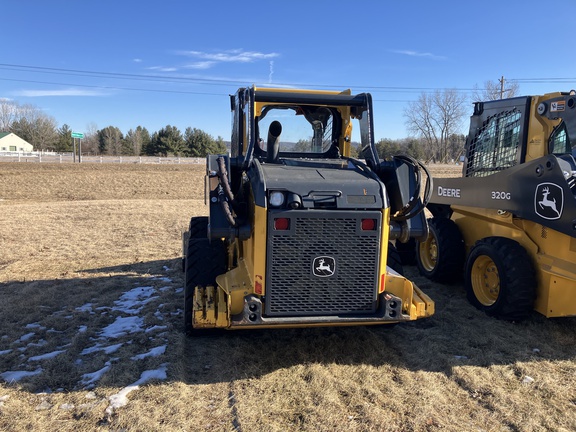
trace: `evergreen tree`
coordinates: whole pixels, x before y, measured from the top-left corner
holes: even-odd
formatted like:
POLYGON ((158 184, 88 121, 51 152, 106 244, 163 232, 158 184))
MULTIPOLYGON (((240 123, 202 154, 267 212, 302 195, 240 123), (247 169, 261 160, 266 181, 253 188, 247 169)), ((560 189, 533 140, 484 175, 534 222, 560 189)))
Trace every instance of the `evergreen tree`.
POLYGON ((58 138, 55 145, 55 152, 73 152, 73 139, 71 135, 72 131, 67 124, 63 124, 58 130, 58 138))
POLYGON ((159 131, 154 133, 150 142, 146 149, 146 154, 151 155, 160 155, 164 156, 173 155, 178 156, 185 155, 187 152, 186 144, 179 129, 174 126, 168 125, 159 131))
POLYGON ((204 157, 209 154, 220 154, 228 152, 221 136, 216 140, 209 134, 199 129, 187 127, 184 137, 188 155, 194 157, 204 157))

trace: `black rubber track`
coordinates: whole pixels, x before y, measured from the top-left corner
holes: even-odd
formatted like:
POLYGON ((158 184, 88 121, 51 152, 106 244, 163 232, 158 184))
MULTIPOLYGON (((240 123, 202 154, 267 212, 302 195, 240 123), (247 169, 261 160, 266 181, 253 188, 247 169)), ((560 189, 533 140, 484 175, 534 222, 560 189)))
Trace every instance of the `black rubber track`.
POLYGON ((208 222, 208 217, 204 216, 198 217, 192 217, 190 222, 189 229, 191 239, 198 239, 207 238, 208 222))
POLYGON ((199 217, 191 219, 190 226, 190 236, 188 244, 185 262, 185 300, 184 309, 185 331, 187 335, 199 335, 201 331, 193 329, 192 324, 192 312, 194 300, 194 290, 197 285, 205 286, 210 285, 215 286, 215 280, 218 275, 223 274, 226 270, 226 258, 227 260, 225 245, 222 240, 210 240, 206 237, 207 231, 208 217, 199 217))
POLYGON ((403 243, 399 241, 396 241, 395 246, 400 256, 403 265, 416 265, 416 250, 417 244, 415 238, 410 238, 407 243, 403 243))
POLYGON ((395 271, 401 275, 404 275, 403 266, 400 254, 394 245, 389 241, 388 247, 387 266, 391 268, 395 271))
POLYGON ((476 307, 491 316, 501 319, 513 321, 519 321, 526 318, 533 310, 536 293, 537 281, 533 264, 527 252, 520 244, 513 240, 501 237, 490 237, 477 241, 469 255, 466 263, 465 284, 468 300, 476 307), (489 306, 484 305, 477 299, 472 286, 471 275, 472 267, 477 259, 483 255, 489 257, 496 265, 500 281, 499 294, 495 302, 489 306))

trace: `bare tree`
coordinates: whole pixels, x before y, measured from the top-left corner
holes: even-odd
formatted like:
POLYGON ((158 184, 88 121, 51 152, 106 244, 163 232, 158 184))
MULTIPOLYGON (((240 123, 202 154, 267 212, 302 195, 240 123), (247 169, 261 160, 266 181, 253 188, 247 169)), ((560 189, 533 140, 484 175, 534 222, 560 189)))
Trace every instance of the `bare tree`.
POLYGON ((86 132, 82 141, 82 154, 90 154, 95 155, 99 153, 99 143, 98 128, 96 123, 92 122, 86 126, 86 132))
POLYGON ((0 99, 0 132, 9 132, 11 124, 15 121, 19 119, 19 105, 17 102, 7 99, 0 99))
POLYGON ((405 108, 404 113, 407 128, 409 132, 423 139, 425 143, 424 153, 425 159, 441 162, 445 162, 457 156, 451 145, 450 136, 459 133, 463 117, 466 113, 465 105, 467 97, 454 89, 447 89, 442 91, 438 90, 432 93, 422 93, 416 101, 412 102, 405 108))
POLYGON ((150 139, 150 135, 146 128, 139 126, 135 129, 130 129, 126 135, 125 139, 126 143, 126 151, 132 154, 137 156, 142 154, 142 153, 149 143, 150 139))
POLYGON ((484 86, 481 90, 477 85, 474 86, 473 99, 475 101, 480 101, 499 100, 499 99, 515 97, 519 94, 519 83, 506 81, 503 76, 500 80, 494 81, 489 80, 484 82, 484 86))
POLYGON ((34 148, 41 150, 53 150, 58 139, 57 124, 56 120, 52 117, 47 115, 33 105, 18 106, 17 119, 11 122, 9 129, 14 133, 34 146, 34 148))

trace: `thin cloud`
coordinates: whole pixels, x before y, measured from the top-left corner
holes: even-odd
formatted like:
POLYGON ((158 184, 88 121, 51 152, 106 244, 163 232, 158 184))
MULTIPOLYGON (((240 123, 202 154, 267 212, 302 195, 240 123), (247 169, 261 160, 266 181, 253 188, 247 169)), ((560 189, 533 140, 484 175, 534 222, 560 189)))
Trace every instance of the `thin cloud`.
POLYGON ((177 54, 209 61, 216 62, 250 63, 260 60, 269 60, 277 57, 280 55, 274 52, 270 53, 265 53, 253 51, 246 51, 239 49, 235 50, 226 50, 228 51, 210 53, 206 52, 190 50, 191 51, 177 51, 177 54))
POLYGON ((70 89, 54 90, 21 90, 14 93, 18 96, 25 97, 79 97, 77 96, 85 97, 106 96, 107 94, 101 91, 95 90, 87 90, 71 88, 70 89))
POLYGON ((183 68, 187 69, 204 70, 208 69, 212 67, 217 63, 213 61, 200 61, 202 62, 197 62, 188 64, 183 67, 183 68))
POLYGON ((390 51, 397 54, 408 55, 406 56, 417 57, 428 58, 436 60, 444 60, 447 58, 443 56, 439 56, 431 53, 425 52, 421 52, 410 50, 392 50, 390 51))
POLYGON ((149 70, 152 70, 162 72, 174 72, 178 71, 178 68, 174 67, 155 66, 154 66, 146 68, 149 70))
POLYGON ((143 60, 139 58, 135 58, 134 57, 133 62, 137 63, 141 63, 143 60))

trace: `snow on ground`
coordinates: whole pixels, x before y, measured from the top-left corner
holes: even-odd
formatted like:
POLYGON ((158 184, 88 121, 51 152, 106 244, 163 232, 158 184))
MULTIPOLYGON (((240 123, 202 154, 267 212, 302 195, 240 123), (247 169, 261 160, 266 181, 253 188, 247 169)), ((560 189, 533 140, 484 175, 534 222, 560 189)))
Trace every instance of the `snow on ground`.
POLYGON ((51 352, 40 355, 34 356, 29 358, 28 361, 40 361, 50 359, 55 357, 62 353, 63 353, 67 350, 59 350, 51 352))
POLYGON ((121 316, 116 318, 114 322, 103 329, 100 333, 100 338, 119 338, 128 334, 133 333, 140 332, 144 331, 144 318, 137 316, 121 317, 121 316))
POLYGON ((151 349, 151 350, 146 353, 141 354, 131 357, 132 360, 140 360, 149 357, 157 357, 165 353, 166 349, 166 345, 162 345, 164 346, 159 346, 151 349))
POLYGON ((8 371, 0 373, 0 377, 5 381, 9 383, 17 382, 24 378, 33 376, 38 375, 43 372, 43 368, 39 368, 34 371, 8 371))
POLYGON ((154 287, 150 286, 144 287, 137 287, 123 294, 120 299, 114 302, 117 305, 111 309, 129 314, 136 314, 140 312, 145 305, 160 297, 152 295, 156 292, 154 287))
POLYGON ((87 355, 92 354, 99 351, 103 351, 104 353, 109 354, 116 352, 122 345, 125 345, 122 343, 117 343, 119 344, 107 345, 97 344, 91 347, 87 348, 86 348, 79 354, 82 355, 87 355))
MULTIPOLYGON (((0 338, 0 355, 13 365, 3 365, 7 370, 0 370, 0 378, 8 383, 14 383, 44 373, 43 363, 55 358, 72 349, 78 349, 71 341, 73 335, 83 333, 94 336, 86 337, 85 346, 80 348, 74 364, 77 368, 83 368, 93 356, 104 356, 98 370, 84 371, 79 377, 77 388, 93 389, 103 377, 113 369, 115 363, 130 361, 139 361, 152 358, 162 359, 167 349, 165 334, 174 316, 181 315, 181 311, 168 307, 174 304, 174 295, 179 297, 184 288, 175 286, 171 278, 163 276, 149 277, 149 285, 135 287, 123 293, 111 304, 98 304, 97 300, 75 307, 53 312, 49 317, 70 320, 81 314, 84 318, 84 323, 67 331, 57 330, 40 322, 29 323, 23 327, 22 336, 12 341, 5 337, 0 338), (134 341, 129 338, 136 334, 147 334, 147 348, 140 353, 122 358, 122 352, 126 346, 132 346, 131 350, 133 354, 134 341), (114 320, 110 324, 97 328, 93 328, 98 316, 110 317, 114 320), (145 316, 151 317, 152 322, 146 322, 145 316), (85 318, 94 317, 92 321, 86 322, 85 318), (50 350, 45 349, 44 345, 50 345, 50 350), (29 348, 34 355, 27 354, 29 348), (15 357, 14 352, 20 353, 15 357)), ((110 414, 128 403, 128 394, 151 380, 166 380, 168 363, 162 363, 159 368, 142 371, 139 379, 108 398, 110 402, 106 412, 110 414)), ((164 267, 164 271, 172 271, 168 267, 164 267)), ((146 365, 146 361, 137 364, 146 365)))
POLYGON ((109 397, 110 403, 106 410, 107 414, 111 415, 115 410, 124 406, 128 403, 127 395, 131 392, 138 389, 140 385, 142 385, 153 379, 164 380, 167 378, 166 369, 167 371, 167 364, 163 364, 159 369, 144 371, 141 375, 139 380, 128 386, 123 388, 121 391, 109 397))
POLYGON ((100 380, 103 375, 110 370, 111 366, 111 362, 107 360, 104 367, 92 373, 87 373, 82 376, 80 383, 87 389, 93 388, 95 383, 100 380))

